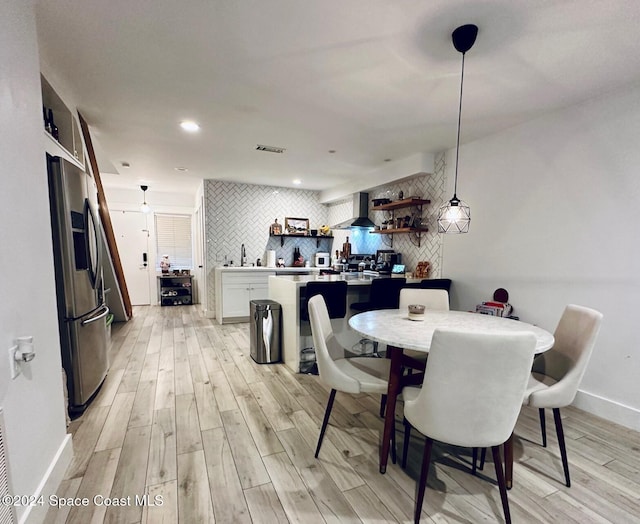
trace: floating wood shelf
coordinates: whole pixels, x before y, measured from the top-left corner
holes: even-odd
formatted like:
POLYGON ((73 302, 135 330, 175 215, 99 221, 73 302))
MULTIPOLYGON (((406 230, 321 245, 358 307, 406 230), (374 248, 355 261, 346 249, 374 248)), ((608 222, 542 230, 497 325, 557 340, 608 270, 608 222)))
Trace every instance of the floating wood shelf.
POLYGON ((405 228, 396 228, 390 229, 390 228, 378 230, 373 230, 369 233, 376 234, 388 234, 411 233, 420 233, 429 231, 427 228, 412 228, 409 227, 405 228))
POLYGON ((431 200, 422 199, 410 198, 408 199, 404 199, 381 205, 372 207, 371 210, 382 211, 388 211, 414 206, 421 206, 425 204, 429 204, 431 200))
MULTIPOLYGON (((392 224, 395 224, 395 210, 413 207, 417 208, 417 214, 420 220, 422 216, 422 205, 431 203, 430 200, 418 198, 408 198, 372 207, 371 209, 377 211, 385 211, 390 212, 392 219, 392 224)), ((382 239, 384 243, 391 247, 393 246, 393 234, 410 234, 410 238, 415 245, 420 247, 421 239, 421 234, 429 230, 424 227, 402 227, 400 228, 389 228, 369 231, 371 233, 385 235, 389 235, 382 239)))
POLYGON ((316 246, 318 249, 319 244, 322 239, 332 239, 334 235, 310 235, 288 234, 270 234, 271 237, 280 237, 281 248, 283 247, 285 238, 304 239, 316 239, 316 246))

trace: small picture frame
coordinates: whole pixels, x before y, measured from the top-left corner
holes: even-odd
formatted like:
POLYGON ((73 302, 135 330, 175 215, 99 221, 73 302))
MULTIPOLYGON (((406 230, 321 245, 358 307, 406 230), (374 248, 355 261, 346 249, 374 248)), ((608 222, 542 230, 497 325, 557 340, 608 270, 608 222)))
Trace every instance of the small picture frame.
POLYGON ((286 234, 292 235, 296 235, 305 236, 309 234, 309 218, 301 218, 285 217, 285 230, 286 234))
POLYGON ((273 235, 282 235, 282 225, 278 223, 278 219, 276 218, 274 222, 270 227, 270 234, 273 235))

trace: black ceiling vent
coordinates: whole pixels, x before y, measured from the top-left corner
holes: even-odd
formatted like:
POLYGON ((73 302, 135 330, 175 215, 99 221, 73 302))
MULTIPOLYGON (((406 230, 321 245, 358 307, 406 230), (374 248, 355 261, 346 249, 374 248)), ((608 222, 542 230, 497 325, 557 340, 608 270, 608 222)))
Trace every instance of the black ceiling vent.
POLYGON ((262 151, 266 152, 277 153, 282 154, 286 149, 281 147, 264 145, 258 144, 255 149, 258 151, 262 151))

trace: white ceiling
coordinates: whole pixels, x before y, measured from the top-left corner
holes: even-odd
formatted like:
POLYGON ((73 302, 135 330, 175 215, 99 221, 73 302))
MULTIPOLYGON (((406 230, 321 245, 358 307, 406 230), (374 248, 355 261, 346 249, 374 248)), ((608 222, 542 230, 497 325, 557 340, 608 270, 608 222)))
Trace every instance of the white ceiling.
POLYGON ((467 142, 549 112, 640 81, 640 2, 634 0, 227 0, 41 0, 36 7, 41 61, 69 84, 74 101, 91 128, 105 185, 136 188, 143 181, 158 191, 192 191, 203 178, 292 187, 293 178, 302 179, 302 189, 327 189, 384 167, 385 158, 396 160, 418 152, 438 152, 455 146, 461 57, 451 44, 452 29, 472 22, 480 27, 476 44, 466 55, 461 141, 467 142), (203 127, 197 135, 186 134, 177 127, 182 119, 194 119, 203 127), (254 151, 257 143, 287 148, 283 155, 254 151), (175 171, 178 165, 190 169, 186 174, 175 171), (131 169, 122 169, 121 162, 130 162, 131 169))

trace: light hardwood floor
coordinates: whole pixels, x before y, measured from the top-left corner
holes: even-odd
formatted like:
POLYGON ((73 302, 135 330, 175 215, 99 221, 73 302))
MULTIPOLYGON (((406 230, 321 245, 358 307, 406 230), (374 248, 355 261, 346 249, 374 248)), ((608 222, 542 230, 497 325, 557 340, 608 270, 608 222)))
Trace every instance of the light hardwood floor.
MULTIPOLYGON (((75 456, 57 495, 91 499, 88 506, 49 509, 46 523, 219 523, 411 522, 416 478, 423 442, 413 430, 407 471, 390 464, 385 475, 378 473, 379 397, 338 394, 319 460, 313 456, 328 393, 315 376, 295 374, 280 364, 258 365, 249 357, 249 324, 219 325, 200 316, 195 306, 167 307, 136 307, 131 322, 113 325, 110 372, 98 395, 82 417, 71 423, 75 456), (123 505, 93 504, 96 495, 123 505)), ((537 411, 525 407, 516 426, 514 484, 509 496, 513 522, 600 522, 625 523, 640 522, 640 434, 568 407, 563 413, 573 486, 566 489, 551 416, 548 421, 549 447, 541 448, 537 411)), ((503 522, 502 509, 491 463, 476 478, 469 473, 470 450, 435 445, 435 467, 430 474, 422 518, 423 523, 503 522)), ((398 446, 401 450, 402 430, 398 423, 398 446)))

